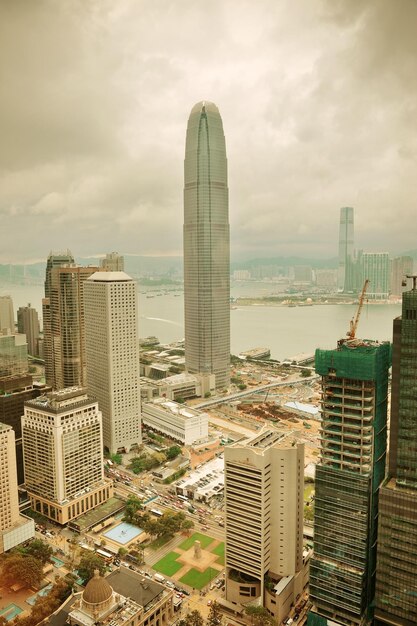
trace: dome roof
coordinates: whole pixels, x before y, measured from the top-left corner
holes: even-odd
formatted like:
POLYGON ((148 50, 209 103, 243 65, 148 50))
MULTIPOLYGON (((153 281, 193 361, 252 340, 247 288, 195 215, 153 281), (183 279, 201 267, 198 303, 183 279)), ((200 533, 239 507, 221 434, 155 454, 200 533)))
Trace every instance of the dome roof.
POLYGON ((99 570, 95 570, 94 575, 87 584, 83 593, 83 601, 92 604, 100 604, 110 599, 113 593, 113 589, 109 584, 104 578, 100 576, 99 570))

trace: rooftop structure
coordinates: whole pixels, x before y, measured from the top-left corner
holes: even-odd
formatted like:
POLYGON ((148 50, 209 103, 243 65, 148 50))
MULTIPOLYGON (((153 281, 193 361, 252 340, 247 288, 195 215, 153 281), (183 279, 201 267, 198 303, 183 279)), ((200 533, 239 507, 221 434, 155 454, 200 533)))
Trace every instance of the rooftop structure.
POLYGON ((224 464, 223 455, 194 470, 187 479, 183 480, 176 484, 176 493, 197 501, 208 502, 213 496, 221 494, 224 489, 224 464))
POLYGON ((208 414, 192 408, 185 406, 174 401, 161 398, 157 398, 152 402, 147 402, 142 405, 142 420, 145 425, 152 429, 165 435, 170 438, 178 441, 184 445, 191 445, 195 442, 207 438, 208 434, 208 414))

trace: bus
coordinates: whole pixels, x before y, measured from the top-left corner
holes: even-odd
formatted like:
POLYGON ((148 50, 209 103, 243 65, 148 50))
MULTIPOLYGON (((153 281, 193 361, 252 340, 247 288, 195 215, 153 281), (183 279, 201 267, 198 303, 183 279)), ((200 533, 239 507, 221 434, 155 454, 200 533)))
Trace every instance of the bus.
POLYGON ((152 509, 151 508, 150 513, 156 516, 157 517, 162 517, 163 513, 161 510, 157 509, 152 509))
POLYGON ((105 550, 101 549, 97 549, 96 552, 96 554, 102 558, 106 563, 108 563, 112 562, 113 558, 113 554, 105 550))
POLYGON ((178 499, 183 501, 184 502, 188 502, 188 498, 186 496, 182 495, 177 495, 177 497, 178 499))

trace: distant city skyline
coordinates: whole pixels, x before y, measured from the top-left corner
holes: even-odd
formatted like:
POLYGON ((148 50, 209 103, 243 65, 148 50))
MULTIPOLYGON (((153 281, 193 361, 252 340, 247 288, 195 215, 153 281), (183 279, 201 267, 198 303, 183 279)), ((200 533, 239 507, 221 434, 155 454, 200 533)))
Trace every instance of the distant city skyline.
POLYGON ((355 206, 356 247, 400 256, 414 247, 415 181, 416 149, 412 126, 417 89, 414 67, 417 45, 413 27, 417 19, 417 3, 404 0, 400 12, 391 0, 367 3, 344 3, 327 0, 244 3, 237 12, 235 2, 185 3, 173 10, 169 2, 145 5, 123 0, 115 5, 97 2, 52 4, 49 0, 39 3, 0 3, 0 47, 5 64, 3 78, 5 94, 0 103, 0 116, 4 125, 0 150, 0 218, 4 225, 0 263, 45 257, 45 242, 53 242, 54 249, 70 247, 78 256, 115 249, 122 254, 180 255, 182 244, 181 224, 183 139, 189 103, 206 98, 219 105, 228 136, 232 258, 303 255, 336 257, 339 207, 355 206))

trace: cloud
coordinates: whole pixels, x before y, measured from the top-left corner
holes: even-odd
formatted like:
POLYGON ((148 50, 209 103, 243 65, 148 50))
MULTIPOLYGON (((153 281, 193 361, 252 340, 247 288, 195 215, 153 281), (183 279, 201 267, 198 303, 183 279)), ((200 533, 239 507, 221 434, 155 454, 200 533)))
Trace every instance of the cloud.
POLYGON ((417 45, 414 34, 417 12, 415 0, 402 0, 401 9, 390 0, 305 0, 294 2, 218 0, 208 3, 166 0, 154 3, 138 3, 133 0, 65 0, 59 4, 48 0, 4 0, 0 5, 0 118, 2 122, 0 149, 0 238, 3 262, 46 256, 50 248, 71 248, 78 257, 109 249, 138 254, 182 254, 182 197, 185 132, 189 112, 194 103, 204 98, 217 102, 223 119, 228 154, 232 251, 234 256, 299 254, 329 256, 336 255, 339 206, 354 205, 357 247, 398 252, 415 247, 415 219, 417 139, 412 130, 416 120, 417 82, 414 67, 417 45))

